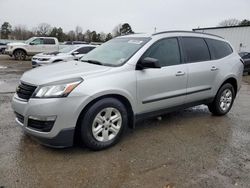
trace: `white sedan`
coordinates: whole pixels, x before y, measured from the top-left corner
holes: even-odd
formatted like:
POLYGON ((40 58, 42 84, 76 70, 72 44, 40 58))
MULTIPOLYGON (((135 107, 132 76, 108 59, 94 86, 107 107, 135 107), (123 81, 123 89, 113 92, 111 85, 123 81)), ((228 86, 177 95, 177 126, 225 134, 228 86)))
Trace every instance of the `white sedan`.
POLYGON ((61 49, 57 52, 45 53, 40 53, 32 57, 32 65, 33 69, 35 67, 46 65, 53 63, 65 61, 75 60, 79 60, 79 59, 90 51, 97 47, 98 46, 94 45, 83 44, 81 45, 71 45, 61 49))

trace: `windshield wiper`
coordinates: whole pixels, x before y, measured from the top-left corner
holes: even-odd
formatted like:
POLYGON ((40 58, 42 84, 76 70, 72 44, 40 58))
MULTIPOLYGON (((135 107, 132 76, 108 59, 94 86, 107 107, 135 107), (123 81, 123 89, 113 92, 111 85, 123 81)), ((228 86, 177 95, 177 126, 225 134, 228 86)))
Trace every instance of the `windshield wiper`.
POLYGON ((98 65, 105 65, 99 61, 95 60, 82 60, 82 62, 85 62, 98 65))

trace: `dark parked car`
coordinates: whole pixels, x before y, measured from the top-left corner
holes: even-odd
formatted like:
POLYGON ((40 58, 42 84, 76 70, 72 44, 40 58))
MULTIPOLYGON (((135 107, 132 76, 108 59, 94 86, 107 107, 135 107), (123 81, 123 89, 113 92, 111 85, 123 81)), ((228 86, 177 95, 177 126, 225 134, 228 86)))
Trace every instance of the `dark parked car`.
POLYGON ((250 73, 250 52, 243 52, 239 53, 239 54, 244 61, 244 72, 248 72, 249 75, 250 73))
POLYGON ((6 47, 6 43, 4 43, 0 42, 0 54, 3 54, 7 46, 6 47))

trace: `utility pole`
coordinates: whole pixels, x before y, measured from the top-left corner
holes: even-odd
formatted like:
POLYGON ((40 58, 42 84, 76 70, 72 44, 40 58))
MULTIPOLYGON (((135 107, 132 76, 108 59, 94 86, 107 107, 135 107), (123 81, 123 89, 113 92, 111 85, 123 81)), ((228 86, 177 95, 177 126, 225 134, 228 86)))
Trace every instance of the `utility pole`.
POLYGON ((155 34, 157 30, 157 29, 155 26, 154 31, 155 34))

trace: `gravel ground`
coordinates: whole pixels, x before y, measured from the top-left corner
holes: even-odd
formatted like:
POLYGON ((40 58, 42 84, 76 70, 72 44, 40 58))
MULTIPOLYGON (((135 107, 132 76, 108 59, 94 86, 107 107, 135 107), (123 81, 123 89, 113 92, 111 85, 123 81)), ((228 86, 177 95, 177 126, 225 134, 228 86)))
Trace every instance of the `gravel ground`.
POLYGON ((128 188, 133 187, 200 187, 227 187, 249 187, 250 183, 250 82, 250 76, 244 76, 242 88, 230 113, 223 117, 214 117, 208 111, 206 106, 200 106, 168 114, 162 117, 163 120, 151 119, 139 122, 134 130, 126 133, 120 143, 109 149, 98 152, 93 152, 78 146, 66 149, 52 149, 40 145, 24 134, 14 121, 14 116, 11 106, 11 99, 19 78, 24 71, 31 68, 30 61, 20 62, 15 61, 6 56, 0 56, 0 173, 0 187, 105 187, 109 188, 116 187, 128 188))

